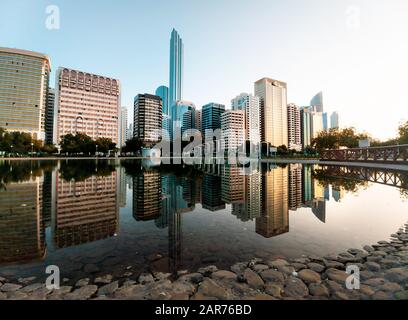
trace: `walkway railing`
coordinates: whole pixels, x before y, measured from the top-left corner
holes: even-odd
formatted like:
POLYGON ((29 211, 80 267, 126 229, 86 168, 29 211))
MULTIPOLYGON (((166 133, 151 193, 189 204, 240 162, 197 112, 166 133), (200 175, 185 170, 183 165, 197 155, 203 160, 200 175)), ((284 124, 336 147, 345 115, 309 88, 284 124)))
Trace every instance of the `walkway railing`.
POLYGON ((377 147, 359 148, 348 149, 330 150, 326 150, 321 153, 321 160, 330 161, 355 162, 368 162, 389 163, 408 164, 408 145, 398 145, 394 146, 377 147))
POLYGON ((328 177, 349 179, 356 180, 365 181, 392 186, 404 189, 408 189, 408 173, 394 170, 373 168, 359 167, 328 166, 324 165, 321 168, 321 173, 328 177))

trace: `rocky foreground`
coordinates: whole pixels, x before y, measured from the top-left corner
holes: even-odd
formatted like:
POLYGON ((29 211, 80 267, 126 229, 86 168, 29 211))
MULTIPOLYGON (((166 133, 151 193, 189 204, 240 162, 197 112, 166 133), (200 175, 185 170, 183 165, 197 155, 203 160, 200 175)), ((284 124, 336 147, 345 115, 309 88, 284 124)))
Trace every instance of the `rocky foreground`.
POLYGON ((72 286, 65 285, 58 290, 48 290, 43 283, 36 283, 34 278, 19 279, 15 284, 0 276, 0 299, 19 300, 54 300, 121 299, 144 300, 148 299, 159 300, 265 300, 288 299, 337 299, 346 300, 353 299, 376 300, 401 299, 408 300, 408 223, 395 234, 391 235, 390 241, 380 241, 376 244, 359 249, 352 249, 334 256, 317 257, 311 256, 291 260, 273 259, 266 261, 256 258, 248 262, 235 263, 229 270, 218 270, 215 265, 199 269, 196 273, 181 270, 174 281, 171 274, 162 273, 146 274, 139 275, 138 281, 123 278, 116 280, 110 275, 95 278, 92 282, 88 278, 79 280, 72 286), (346 288, 345 282, 349 275, 345 271, 349 264, 360 267, 360 289, 350 290, 346 288))

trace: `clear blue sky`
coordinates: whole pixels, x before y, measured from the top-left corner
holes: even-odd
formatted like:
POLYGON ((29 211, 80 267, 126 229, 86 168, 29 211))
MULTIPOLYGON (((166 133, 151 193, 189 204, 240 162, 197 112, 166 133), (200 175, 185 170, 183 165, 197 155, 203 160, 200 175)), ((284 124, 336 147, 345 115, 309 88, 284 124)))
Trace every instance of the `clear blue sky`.
POLYGON ((182 36, 185 46, 185 74, 184 99, 192 101, 199 107, 211 100, 229 105, 231 98, 242 92, 253 92, 253 82, 265 76, 288 82, 288 101, 306 106, 314 94, 323 90, 327 112, 339 110, 342 124, 365 130, 380 138, 394 137, 399 121, 408 120, 407 91, 408 80, 408 44, 406 33, 408 29, 408 0, 335 0, 158 0, 63 0, 0 0, 0 46, 19 48, 47 53, 51 57, 54 72, 59 65, 117 78, 122 81, 122 104, 129 107, 132 115, 133 97, 139 93, 153 93, 160 84, 168 84, 170 30, 175 27, 182 36), (51 31, 45 28, 46 7, 51 4, 59 5, 61 15, 61 29, 51 31))

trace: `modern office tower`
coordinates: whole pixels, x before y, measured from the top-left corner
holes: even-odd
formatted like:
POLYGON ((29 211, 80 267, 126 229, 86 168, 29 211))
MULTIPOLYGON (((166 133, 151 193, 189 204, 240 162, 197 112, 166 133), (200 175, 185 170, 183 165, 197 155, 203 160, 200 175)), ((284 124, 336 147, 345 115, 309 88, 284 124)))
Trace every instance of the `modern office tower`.
POLYGON ((56 77, 57 81, 56 86, 56 106, 54 114, 54 136, 53 140, 55 144, 59 144, 62 136, 69 134, 83 133, 89 136, 93 139, 104 138, 110 138, 114 143, 119 144, 119 128, 120 106, 120 98, 121 92, 119 80, 66 68, 59 68, 56 77))
POLYGON ((231 100, 231 105, 233 110, 245 110, 245 129, 246 133, 245 136, 245 140, 256 146, 260 144, 261 139, 260 126, 260 98, 246 93, 243 93, 231 100))
POLYGON ((287 111, 287 87, 286 83, 268 78, 264 78, 255 82, 255 95, 260 97, 261 105, 261 142, 276 147, 288 144, 287 111))
POLYGON ((83 181, 66 181, 57 175, 56 210, 55 216, 54 239, 55 243, 58 248, 68 247, 95 241, 111 237, 117 233, 119 224, 117 190, 117 176, 116 172, 112 172, 109 176, 93 176, 88 178, 83 181))
POLYGON ((300 110, 298 106, 294 104, 288 104, 287 108, 288 112, 288 147, 289 149, 293 149, 297 151, 301 151, 302 147, 301 130, 301 114, 300 110))
POLYGON ((203 106, 202 109, 202 129, 204 137, 206 134, 206 130, 212 130, 221 129, 221 116, 225 111, 225 106, 221 104, 215 103, 210 103, 208 104, 203 106))
POLYGON ((158 87, 155 92, 156 96, 159 96, 162 100, 162 114, 163 112, 162 127, 163 129, 169 131, 170 129, 170 123, 171 115, 169 105, 169 89, 167 86, 161 85, 163 86, 158 87))
POLYGON ((288 168, 274 167, 268 164, 262 180, 262 208, 261 217, 256 219, 256 232, 266 238, 269 238, 289 232, 289 220, 288 197, 288 168))
POLYGON ((320 92, 313 97, 310 103, 310 104, 315 112, 324 112, 323 99, 323 94, 324 93, 320 92))
POLYGON ((134 102, 134 137, 138 137, 142 141, 145 146, 149 147, 153 146, 160 141, 161 136, 162 122, 162 102, 160 97, 154 95, 146 94, 140 94, 135 97, 134 102))
POLYGON ((195 127, 193 127, 201 132, 202 132, 202 111, 200 110, 196 110, 195 113, 195 127))
POLYGON ((243 151, 245 147, 245 111, 241 110, 229 110, 221 114, 221 146, 224 151, 234 152, 243 151))
POLYGON ((134 136, 133 137, 134 132, 133 123, 130 123, 127 129, 126 136, 126 141, 129 140, 131 140, 134 136))
POLYGON ((289 174, 288 178, 289 182, 289 192, 288 196, 289 210, 295 211, 302 206, 302 189, 303 191, 302 182, 302 165, 300 164, 290 164, 289 167, 289 174))
POLYGON ((331 128, 339 128, 339 113, 335 111, 335 112, 332 113, 330 118, 331 124, 331 128))
POLYGON ((323 126, 323 130, 328 130, 329 126, 328 125, 328 116, 327 112, 323 112, 322 114, 323 126))
POLYGON ((17 131, 29 133, 35 139, 45 141, 45 122, 47 95, 51 65, 49 57, 43 54, 19 49, 0 48, 0 90, 1 94, 0 105, 0 126, 8 131, 17 131))
POLYGON ((323 114, 322 112, 318 112, 312 111, 311 114, 311 138, 312 140, 318 136, 320 132, 322 132, 324 129, 323 114))
POLYGON ((11 264, 40 260, 44 258, 46 246, 45 243, 45 231, 42 214, 41 191, 41 186, 42 181, 38 178, 32 178, 23 182, 8 184, 6 188, 0 188, 0 263, 11 264))
POLYGON ((127 136, 128 120, 128 111, 126 107, 122 107, 121 110, 120 117, 119 136, 119 141, 120 141, 118 145, 119 147, 123 147, 126 143, 127 139, 126 134, 127 136))
POLYGON ((169 104, 169 89, 167 86, 161 85, 163 86, 158 87, 155 92, 155 95, 160 97, 162 100, 162 113, 168 115, 170 115, 169 104))
POLYGON ((192 109, 184 113, 183 117, 182 126, 182 135, 186 130, 190 130, 195 128, 195 111, 196 110, 192 109))
POLYGON ((45 117, 45 143, 48 144, 52 144, 53 142, 54 119, 55 95, 55 89, 51 88, 48 88, 45 117))
POLYGON ((172 125, 173 131, 171 134, 172 137, 177 130, 181 130, 181 133, 188 129, 192 129, 194 126, 194 122, 195 118, 194 115, 196 107, 195 107, 194 103, 187 101, 179 100, 181 101, 177 101, 173 104, 172 113, 172 118, 171 116, 173 127, 172 125), (184 119, 184 115, 191 110, 191 113, 184 119))
POLYGON ((160 216, 161 210, 162 191, 161 184, 161 177, 160 172, 153 170, 144 170, 143 172, 133 177, 133 217, 138 221, 147 221, 156 219, 160 216))
POLYGON ((309 146, 311 146, 312 138, 311 139, 312 131, 312 114, 310 108, 311 107, 301 107, 300 110, 301 131, 301 141, 303 149, 304 149, 309 146))
MULTIPOLYGON (((171 33, 170 48, 170 69, 169 92, 169 104, 170 110, 176 101, 182 100, 183 86, 183 80, 184 58, 184 47, 183 42, 180 36, 174 28, 171 33)), ((169 114, 171 115, 171 111, 169 114)))
POLYGON ((245 176, 241 170, 243 169, 236 165, 227 164, 227 165, 222 166, 221 181, 221 197, 223 202, 230 204, 245 204, 245 176))

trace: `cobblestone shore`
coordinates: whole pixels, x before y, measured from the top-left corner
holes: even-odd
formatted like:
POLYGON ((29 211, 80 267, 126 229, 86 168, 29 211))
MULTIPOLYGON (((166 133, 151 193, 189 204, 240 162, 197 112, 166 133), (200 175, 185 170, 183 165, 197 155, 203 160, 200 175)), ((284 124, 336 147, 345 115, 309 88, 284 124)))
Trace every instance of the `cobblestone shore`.
MULTIPOLYGON (((196 272, 180 271, 175 280, 167 273, 141 274, 137 281, 126 279, 127 274, 131 274, 131 265, 121 279, 115 279, 109 274, 91 280, 87 278, 79 280, 72 286, 64 285, 58 290, 48 290, 43 283, 36 282, 36 278, 21 278, 15 283, 9 282, 6 278, 0 277, 0 300, 46 300, 128 299, 133 300, 245 300, 307 299, 366 300, 390 300, 397 299, 408 300, 408 223, 386 241, 381 241, 371 246, 367 245, 362 249, 350 249, 346 252, 331 256, 306 256, 290 260, 278 259, 264 260, 256 258, 247 262, 236 263, 228 270, 220 270, 215 266, 208 266, 200 269, 196 272), (360 270, 360 289, 350 290, 346 288, 346 279, 350 276, 345 271, 348 265, 358 266, 360 270)), ((68 283, 70 279, 64 279, 63 283, 68 283)))

